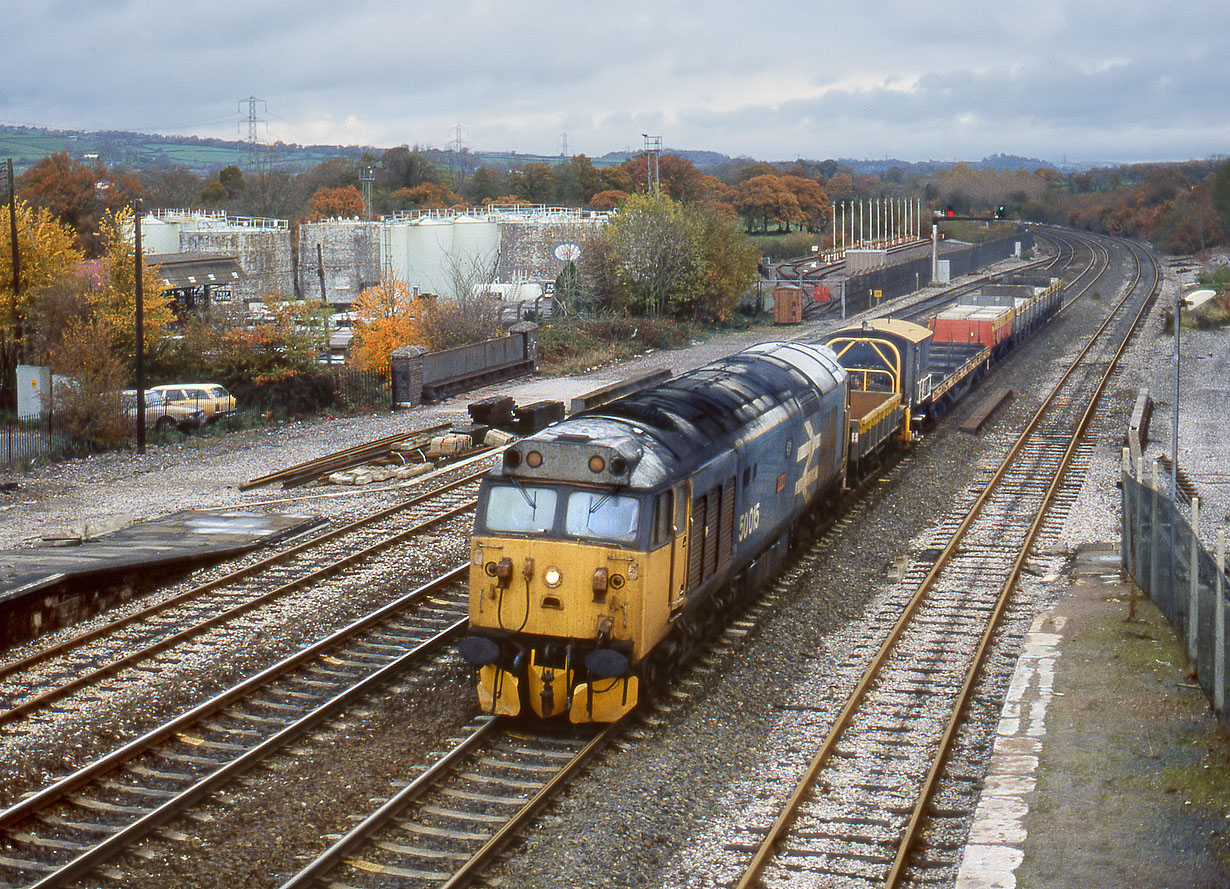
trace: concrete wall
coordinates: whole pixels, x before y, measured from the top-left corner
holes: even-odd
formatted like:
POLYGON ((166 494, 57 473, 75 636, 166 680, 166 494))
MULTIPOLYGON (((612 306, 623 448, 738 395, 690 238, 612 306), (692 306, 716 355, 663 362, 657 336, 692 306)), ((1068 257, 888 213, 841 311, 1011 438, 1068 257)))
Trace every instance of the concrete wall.
POLYGON ((567 258, 562 259, 556 254, 557 246, 573 244, 581 245, 593 234, 605 227, 605 217, 555 222, 509 222, 500 228, 500 257, 496 281, 510 283, 521 281, 553 282, 566 265, 567 258))
POLYGON ((381 223, 358 220, 333 220, 324 222, 304 223, 299 226, 298 278, 301 296, 314 303, 320 299, 320 284, 318 250, 323 259, 325 283, 325 300, 339 306, 352 304, 363 288, 379 283, 381 275, 381 223))
POLYGON ((237 282, 231 287, 233 304, 244 305, 271 295, 278 295, 283 299, 293 299, 295 295, 295 284, 292 266, 291 235, 289 230, 210 230, 206 231, 180 231, 180 252, 196 252, 218 255, 235 255, 246 276, 244 280, 237 282))

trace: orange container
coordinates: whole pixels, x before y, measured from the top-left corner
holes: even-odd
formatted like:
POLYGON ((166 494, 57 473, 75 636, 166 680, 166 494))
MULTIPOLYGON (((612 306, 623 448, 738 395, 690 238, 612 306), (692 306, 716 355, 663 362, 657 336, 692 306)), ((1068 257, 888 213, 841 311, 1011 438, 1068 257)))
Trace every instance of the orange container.
POLYGON ((944 310, 928 321, 935 342, 945 342, 978 343, 992 349, 1011 337, 1013 328, 1014 308, 1007 306, 977 306, 957 305, 944 310))

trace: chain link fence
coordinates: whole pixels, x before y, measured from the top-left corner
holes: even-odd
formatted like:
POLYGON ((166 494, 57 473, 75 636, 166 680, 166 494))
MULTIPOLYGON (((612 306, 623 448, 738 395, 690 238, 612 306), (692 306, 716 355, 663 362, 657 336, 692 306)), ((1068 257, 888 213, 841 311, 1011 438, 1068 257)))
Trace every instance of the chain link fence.
POLYGON ((1124 449, 1122 477, 1122 564, 1136 585, 1163 612, 1182 642, 1199 684, 1208 696, 1220 721, 1227 722, 1226 705, 1228 691, 1226 672, 1227 651, 1226 622, 1228 580, 1225 557, 1225 531, 1219 529, 1214 553, 1200 539, 1200 498, 1190 500, 1190 518, 1172 496, 1166 473, 1159 471, 1158 462, 1132 458, 1128 449, 1124 449))

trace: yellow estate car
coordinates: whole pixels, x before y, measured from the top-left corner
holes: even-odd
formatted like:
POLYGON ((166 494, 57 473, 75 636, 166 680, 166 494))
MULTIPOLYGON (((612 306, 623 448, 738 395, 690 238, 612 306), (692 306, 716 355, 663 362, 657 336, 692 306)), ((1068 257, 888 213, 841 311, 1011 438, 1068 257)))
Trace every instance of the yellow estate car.
POLYGON ((232 413, 236 410, 236 400, 223 386, 213 383, 194 383, 190 384, 171 384, 152 387, 151 391, 162 393, 167 403, 184 405, 203 411, 209 420, 215 420, 219 417, 232 413))

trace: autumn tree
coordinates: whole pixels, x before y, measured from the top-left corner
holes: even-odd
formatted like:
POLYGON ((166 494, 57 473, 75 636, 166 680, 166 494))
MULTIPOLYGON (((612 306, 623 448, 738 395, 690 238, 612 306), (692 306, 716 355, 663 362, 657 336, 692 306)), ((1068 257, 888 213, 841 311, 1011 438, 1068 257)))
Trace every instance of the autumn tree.
POLYGON ((582 154, 574 156, 567 164, 562 164, 555 168, 556 188, 556 201, 563 206, 581 207, 589 205, 592 196, 603 190, 604 184, 601 176, 588 157, 582 154))
POLYGON ((531 204, 548 205, 554 203, 556 192, 556 177, 552 167, 543 163, 533 163, 512 172, 509 176, 510 188, 523 200, 531 204))
POLYGON ((351 308, 355 319, 353 325, 354 337, 351 347, 349 360, 357 369, 384 373, 389 369, 391 352, 400 347, 416 343, 419 335, 416 324, 426 302, 414 296, 404 282, 386 274, 378 285, 362 290, 351 308))
POLYGON ((816 231, 826 220, 830 207, 829 198, 819 183, 811 179, 793 175, 785 175, 780 177, 783 186, 795 198, 800 210, 802 224, 812 231, 816 231))
MULTIPOLYGON (((109 212, 102 221, 98 234, 101 252, 98 273, 87 292, 91 315, 109 332, 109 341, 115 346, 117 357, 132 366, 136 351, 136 272, 132 209, 109 212)), ((157 286, 156 268, 146 265, 143 257, 143 339, 148 348, 155 347, 174 317, 170 297, 157 286)))
POLYGON ((128 368, 117 356, 117 348, 112 339, 112 330, 99 318, 77 318, 70 322, 49 357, 52 371, 58 376, 72 380, 72 384, 53 386, 53 409, 61 426, 70 430, 77 439, 85 441, 93 448, 111 448, 126 440, 131 433, 129 417, 122 408, 121 393, 128 378, 128 368))
POLYGON ((623 200, 628 197, 628 193, 623 191, 612 189, 606 189, 595 194, 590 198, 589 205, 592 209, 599 210, 608 210, 613 209, 623 200))
POLYGON ((739 301, 757 278, 760 252, 739 229, 737 217, 700 205, 685 207, 685 214, 692 237, 693 290, 689 298, 675 300, 676 315, 684 313, 694 320, 724 322, 733 316, 739 301))
POLYGON ((329 308, 299 300, 280 300, 277 295, 266 295, 263 300, 267 315, 259 324, 237 324, 221 331, 221 348, 212 362, 213 371, 228 380, 240 380, 257 385, 280 381, 314 371, 327 326, 329 308))
POLYGON ((96 233, 104 214, 129 205, 144 193, 140 184, 132 177, 111 172, 101 164, 88 166, 74 160, 65 152, 57 152, 37 162, 18 178, 15 184, 19 195, 33 206, 45 208, 74 230, 78 246, 93 256, 99 247, 96 233))
POLYGON ((201 179, 184 165, 174 166, 152 166, 140 172, 138 178, 146 194, 146 200, 150 206, 162 208, 190 208, 197 204, 204 186, 201 179))
POLYGON ((757 254, 729 218, 700 203, 684 205, 660 192, 653 194, 629 196, 605 230, 616 308, 647 315, 709 320, 725 320, 756 275, 757 254))
POLYGON ((462 190, 464 197, 471 205, 478 206, 489 202, 506 192, 502 182, 498 180, 496 174, 486 167, 479 167, 470 178, 462 190))
POLYGON ((604 190, 618 191, 626 194, 630 194, 638 190, 637 185, 629 171, 627 163, 619 166, 602 168, 599 172, 604 184, 604 190))
POLYGON ((447 208, 463 203, 462 198, 446 186, 439 184, 426 182, 412 188, 402 188, 393 193, 391 199, 395 207, 400 209, 447 208))
POLYGON ((349 185, 338 188, 322 188, 315 192, 310 201, 312 210, 309 219, 315 221, 331 218, 350 218, 363 216, 364 210, 363 197, 355 187, 349 185))
MULTIPOLYGON (((677 154, 668 153, 658 155, 658 179, 661 190, 677 201, 689 202, 701 200, 706 197, 706 179, 690 160, 677 154)), ((622 168, 628 173, 632 187, 623 189, 627 191, 636 190, 649 191, 648 172, 648 155, 643 153, 624 162, 622 168)), ((619 187, 612 182, 612 187, 619 187)))
POLYGON ((759 220, 762 230, 767 232, 770 222, 777 224, 779 230, 804 220, 805 216, 798 199, 787 186, 781 177, 774 175, 758 175, 739 183, 733 190, 732 204, 747 221, 747 230, 752 232, 754 221, 759 220))
POLYGON ((434 351, 480 342, 501 335, 499 302, 482 293, 460 298, 440 298, 428 301, 415 320, 415 341, 434 351))
POLYGON ((233 205, 247 190, 247 183, 243 173, 237 165, 230 165, 220 170, 214 179, 203 187, 200 194, 200 200, 208 206, 219 207, 226 205, 233 205))
POLYGON ((404 145, 387 150, 380 158, 376 177, 377 185, 390 194, 401 188, 412 188, 427 182, 440 182, 440 172, 425 153, 416 146, 412 149, 404 145))
MULTIPOLYGON (((45 207, 33 207, 24 201, 16 201, 17 243, 21 275, 18 294, 13 291, 12 249, 0 249, 0 392, 4 395, 0 407, 12 407, 15 403, 15 369, 17 364, 31 361, 46 362, 48 347, 59 339, 62 326, 71 317, 83 314, 78 305, 83 286, 77 272, 84 258, 72 229, 45 207), (53 302, 59 304, 70 303, 73 307, 65 311, 47 312, 53 302)), ((10 232, 10 211, 6 203, 0 211, 0 231, 10 232)))
POLYGON ((656 316, 667 314, 672 298, 687 291, 689 282, 689 245, 681 207, 667 195, 659 193, 632 195, 620 205, 620 211, 607 226, 606 231, 615 261, 619 293, 626 309, 634 313, 656 316))

